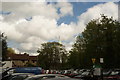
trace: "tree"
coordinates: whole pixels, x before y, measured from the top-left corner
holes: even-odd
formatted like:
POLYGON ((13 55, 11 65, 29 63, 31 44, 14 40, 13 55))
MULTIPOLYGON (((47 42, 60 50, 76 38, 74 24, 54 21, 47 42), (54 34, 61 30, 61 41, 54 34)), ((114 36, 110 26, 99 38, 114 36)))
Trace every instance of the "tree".
POLYGON ((84 51, 84 40, 82 36, 80 34, 78 37, 77 35, 76 42, 74 44, 72 49, 71 50, 70 52, 69 50, 70 55, 69 56, 69 60, 68 60, 70 65, 71 65, 72 68, 85 68, 84 61, 84 53, 83 55, 84 51))
POLYGON ((61 66, 62 64, 66 63, 67 58, 65 57, 67 57, 67 53, 64 46, 61 44, 57 42, 49 42, 45 43, 41 44, 42 45, 40 50, 39 48, 37 51, 37 52, 41 54, 38 55, 38 65, 39 65, 45 69, 61 69, 59 68, 64 66, 61 66))
MULTIPOLYGON (((89 68, 93 66, 91 59, 94 58, 96 59, 96 64, 100 64, 100 58, 104 58, 104 62, 103 67, 108 68, 114 68, 112 67, 116 68, 120 67, 120 51, 119 53, 120 45, 120 23, 112 18, 113 17, 109 18, 107 16, 101 15, 101 18, 100 19, 96 19, 92 20, 86 25, 86 29, 77 37, 76 41, 73 46, 72 50, 71 51, 73 52, 70 52, 70 60, 74 62, 75 61, 76 59, 77 65, 79 61, 79 64, 81 64, 76 66, 87 68, 89 67, 89 68), (111 58, 112 56, 112 60, 111 58), (81 65, 83 66, 80 66, 81 65)), ((74 63, 71 65, 76 64, 74 63)))
POLYGON ((8 47, 7 50, 7 54, 15 54, 15 50, 12 48, 8 47))
MULTIPOLYGON (((119 53, 117 48, 115 51, 115 44, 118 45, 119 41, 118 43, 119 37, 116 37, 119 35, 117 35, 120 31, 118 31, 120 26, 119 22, 118 22, 114 20, 113 20, 112 16, 111 18, 106 17, 108 16, 101 15, 101 19, 92 20, 92 21, 88 23, 86 28, 84 32, 82 33, 85 41, 86 47, 85 51, 86 55, 90 55, 85 57, 88 58, 87 64, 89 64, 91 59, 92 58, 96 58, 96 62, 98 65, 100 61, 99 60, 101 57, 104 58, 104 67, 107 68, 118 67, 118 64, 116 64, 116 59, 119 60, 119 58, 114 56, 116 56, 116 55, 120 57, 120 55, 118 55, 119 53), (112 57, 114 59, 111 59, 111 55, 112 57)), ((120 48, 119 45, 118 47, 120 48)))
POLYGON ((7 60, 7 40, 6 42, 7 36, 4 35, 4 33, 0 33, 0 44, 1 42, 0 46, 2 46, 2 56, 1 54, 2 58, 2 61, 7 60))

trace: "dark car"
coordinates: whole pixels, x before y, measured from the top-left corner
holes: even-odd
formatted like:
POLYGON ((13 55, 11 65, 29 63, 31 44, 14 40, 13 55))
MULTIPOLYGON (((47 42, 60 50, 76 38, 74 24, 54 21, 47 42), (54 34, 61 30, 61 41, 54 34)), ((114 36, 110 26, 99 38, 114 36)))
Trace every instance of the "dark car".
POLYGON ((110 75, 112 71, 112 69, 104 69, 103 72, 103 76, 106 77, 110 75))
POLYGON ((41 74, 39 75, 31 76, 25 79, 26 80, 43 80, 47 79, 60 78, 70 78, 68 77, 63 75, 57 74, 41 74))
POLYGON ((91 78, 91 74, 90 70, 88 70, 86 71, 81 74, 74 76, 73 78, 81 79, 86 80, 93 80, 92 76, 91 78))
POLYGON ((6 76, 7 75, 11 73, 9 72, 14 72, 15 68, 8 68, 3 70, 2 71, 2 77, 6 76))
POLYGON ((2 80, 23 80, 28 77, 31 76, 33 76, 33 74, 29 73, 12 73, 14 74, 9 74, 3 77, 2 76, 2 80))
POLYGON ((120 80, 120 70, 115 70, 111 72, 109 76, 104 77, 104 80, 120 80))

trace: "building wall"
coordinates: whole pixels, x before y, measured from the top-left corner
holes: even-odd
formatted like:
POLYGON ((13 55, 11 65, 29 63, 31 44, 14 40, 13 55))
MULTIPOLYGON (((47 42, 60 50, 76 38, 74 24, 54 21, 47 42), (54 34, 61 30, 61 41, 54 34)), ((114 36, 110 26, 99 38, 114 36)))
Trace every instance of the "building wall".
POLYGON ((11 67, 25 67, 27 63, 31 63, 32 65, 36 66, 36 63, 38 62, 30 60, 28 61, 27 59, 26 61, 20 60, 13 60, 12 62, 13 66, 11 67))
POLYGON ((13 60, 13 64, 12 62, 13 66, 14 67, 24 67, 28 61, 17 60, 13 60))
POLYGON ((12 68, 12 61, 4 61, 5 65, 3 65, 3 68, 12 68))

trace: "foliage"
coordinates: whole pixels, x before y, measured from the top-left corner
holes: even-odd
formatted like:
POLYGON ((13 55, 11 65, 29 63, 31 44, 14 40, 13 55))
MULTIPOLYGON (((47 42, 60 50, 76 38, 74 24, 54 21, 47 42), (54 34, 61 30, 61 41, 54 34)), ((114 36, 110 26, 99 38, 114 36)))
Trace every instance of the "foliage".
POLYGON ((120 45, 120 23, 115 20, 114 21, 112 17, 110 18, 106 17, 108 16, 101 15, 101 19, 98 19, 90 21, 87 25, 85 30, 78 36, 74 45, 73 44, 73 48, 70 53, 72 54, 69 57, 69 61, 70 61, 72 66, 79 66, 81 68, 87 68, 92 66, 92 62, 91 60, 92 58, 96 58, 96 64, 100 64, 100 62, 99 60, 101 57, 104 58, 104 62, 103 66, 106 68, 120 67, 120 57, 119 59, 120 55, 120 51, 119 53, 120 45), (76 63, 73 62, 75 61, 76 63), (112 60, 111 58, 112 56, 112 60))
POLYGON ((38 65, 44 68, 45 69, 59 69, 65 66, 62 64, 66 64, 67 60, 67 53, 64 46, 61 44, 57 42, 46 42, 48 43, 43 43, 40 50, 39 48, 37 51, 37 52, 41 54, 38 55, 38 65))
POLYGON ((36 67, 36 66, 29 62, 28 62, 24 65, 27 67, 36 67))
POLYGON ((15 54, 15 50, 12 48, 8 47, 7 52, 9 54, 15 54))

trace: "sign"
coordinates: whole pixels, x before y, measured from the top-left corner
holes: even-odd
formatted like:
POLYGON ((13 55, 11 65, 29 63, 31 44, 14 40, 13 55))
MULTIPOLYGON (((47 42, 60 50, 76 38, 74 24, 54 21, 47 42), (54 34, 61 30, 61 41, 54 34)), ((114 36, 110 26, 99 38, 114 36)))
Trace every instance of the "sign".
POLYGON ((94 58, 92 58, 92 62, 95 63, 96 59, 94 58))
POLYGON ((100 63, 104 63, 104 62, 103 58, 100 58, 100 63))

